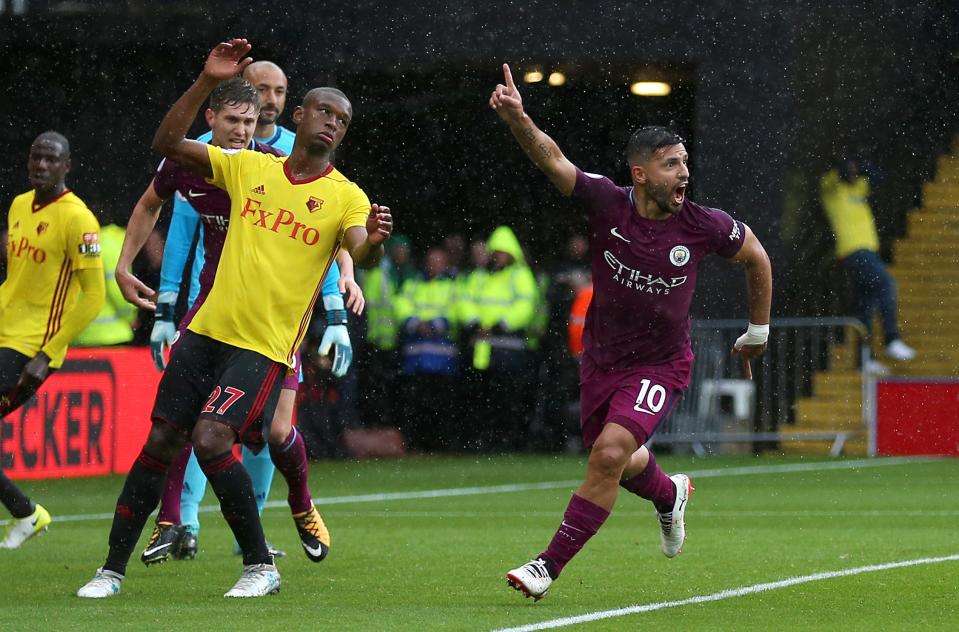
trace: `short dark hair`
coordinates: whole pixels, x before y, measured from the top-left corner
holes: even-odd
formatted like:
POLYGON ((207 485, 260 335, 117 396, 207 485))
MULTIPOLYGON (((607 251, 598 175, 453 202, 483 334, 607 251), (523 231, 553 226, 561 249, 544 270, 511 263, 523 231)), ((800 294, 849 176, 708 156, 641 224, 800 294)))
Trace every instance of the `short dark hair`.
POLYGON ((632 164, 649 160, 659 148, 685 143, 685 139, 666 127, 658 126, 645 126, 636 130, 629 139, 625 152, 627 163, 632 164))
POLYGON ((50 142, 59 144, 61 147, 60 158, 69 158, 70 154, 70 144, 66 137, 62 134, 53 130, 48 130, 38 135, 33 144, 40 142, 50 142))
POLYGON ((258 93, 255 87, 249 82, 241 77, 234 77, 218 84, 211 94, 209 100, 209 108, 216 112, 226 105, 235 106, 241 104, 252 104, 257 111, 260 106, 258 93))
POLYGON ((329 93, 344 100, 349 106, 351 113, 353 108, 351 102, 344 92, 334 87, 324 86, 326 87, 317 87, 310 90, 305 96, 302 103, 305 104, 313 100, 320 98, 320 94, 329 93))

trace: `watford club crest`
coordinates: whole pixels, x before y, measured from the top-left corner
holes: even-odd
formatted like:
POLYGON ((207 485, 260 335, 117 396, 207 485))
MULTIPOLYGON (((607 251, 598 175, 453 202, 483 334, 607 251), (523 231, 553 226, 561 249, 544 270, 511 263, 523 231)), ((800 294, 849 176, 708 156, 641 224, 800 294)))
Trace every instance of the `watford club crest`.
POLYGON ((43 234, 47 229, 49 225, 49 223, 44 221, 39 223, 36 228, 37 234, 39 236, 43 234))
POLYGON ((323 205, 324 201, 318 198, 311 196, 306 203, 306 205, 310 213, 312 213, 318 210, 321 210, 323 205))

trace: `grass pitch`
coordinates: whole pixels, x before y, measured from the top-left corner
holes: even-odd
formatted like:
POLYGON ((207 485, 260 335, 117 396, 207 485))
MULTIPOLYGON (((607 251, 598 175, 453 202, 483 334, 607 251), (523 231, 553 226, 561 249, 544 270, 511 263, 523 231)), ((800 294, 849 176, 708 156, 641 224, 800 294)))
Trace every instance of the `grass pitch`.
POLYGON ((624 492, 606 525, 568 567, 543 601, 534 604, 506 586, 504 573, 545 548, 582 473, 584 457, 486 456, 369 462, 324 462, 311 465, 311 487, 334 539, 326 561, 314 565, 302 554, 285 502, 285 485, 278 475, 263 520, 268 539, 290 554, 277 562, 284 582, 279 595, 253 600, 226 600, 222 596, 239 576, 241 561, 232 554, 233 540, 208 490, 197 559, 146 568, 137 559, 151 528, 144 532, 119 596, 101 601, 80 600, 73 595, 103 561, 113 507, 122 477, 26 482, 21 486, 55 516, 49 532, 14 551, 0 551, 0 629, 5 630, 432 630, 487 630, 533 625, 585 614, 587 620, 570 629, 793 630, 952 630, 959 624, 959 559, 805 581, 760 592, 756 585, 836 571, 959 554, 959 460, 829 461, 768 458, 660 458, 667 472, 689 471, 695 488, 687 513, 688 539, 682 555, 670 561, 659 552, 657 521, 649 504, 624 492), (672 606, 595 620, 599 613, 666 601, 672 606))

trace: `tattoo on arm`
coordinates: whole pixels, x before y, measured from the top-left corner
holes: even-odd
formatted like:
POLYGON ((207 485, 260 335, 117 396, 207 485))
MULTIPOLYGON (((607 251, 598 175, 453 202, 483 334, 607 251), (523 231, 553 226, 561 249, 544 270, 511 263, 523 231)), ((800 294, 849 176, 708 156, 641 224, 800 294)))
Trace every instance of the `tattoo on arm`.
POLYGON ((547 159, 551 157, 551 151, 546 143, 540 143, 538 147, 542 156, 547 159))
POLYGON ((528 139, 530 145, 532 145, 535 140, 535 135, 534 131, 532 127, 529 127, 523 130, 523 134, 526 139, 528 139))

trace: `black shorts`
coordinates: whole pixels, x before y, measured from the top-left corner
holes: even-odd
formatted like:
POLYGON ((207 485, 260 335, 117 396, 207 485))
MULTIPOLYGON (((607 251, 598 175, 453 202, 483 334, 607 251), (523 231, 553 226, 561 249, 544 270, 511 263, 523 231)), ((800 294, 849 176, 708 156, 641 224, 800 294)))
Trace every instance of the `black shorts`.
MULTIPOLYGON (((20 376, 24 367, 32 358, 10 348, 0 346, 0 418, 11 413, 32 397, 39 387, 23 389, 17 387, 20 376)), ((49 369, 48 376, 53 373, 56 369, 49 369)))
POLYGON ((197 419, 202 418, 225 424, 235 431, 239 441, 257 452, 265 445, 264 437, 268 430, 278 399, 286 366, 253 351, 236 347, 190 331, 185 331, 178 342, 160 382, 152 415, 153 419, 165 422, 187 435, 191 435, 197 419))

